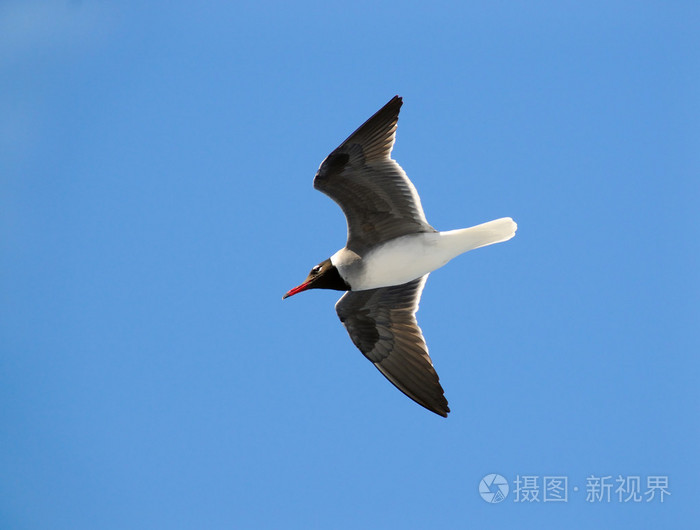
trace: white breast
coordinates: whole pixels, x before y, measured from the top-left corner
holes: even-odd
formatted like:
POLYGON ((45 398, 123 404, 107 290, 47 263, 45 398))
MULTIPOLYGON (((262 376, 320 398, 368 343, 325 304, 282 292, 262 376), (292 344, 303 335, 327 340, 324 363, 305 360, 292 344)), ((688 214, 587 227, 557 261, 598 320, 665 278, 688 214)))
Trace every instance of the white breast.
POLYGON ((382 244, 361 258, 347 249, 342 249, 331 257, 331 261, 338 269, 341 275, 350 285, 353 290, 363 290, 402 284, 420 277, 442 266, 455 254, 451 252, 446 252, 441 237, 439 233, 407 235, 382 244))
POLYGON ((401 237, 386 243, 367 254, 364 258, 364 265, 362 273, 356 281, 357 287, 351 282, 353 289, 360 290, 403 284, 420 277, 446 264, 452 257, 443 247, 439 233, 414 234, 401 237))

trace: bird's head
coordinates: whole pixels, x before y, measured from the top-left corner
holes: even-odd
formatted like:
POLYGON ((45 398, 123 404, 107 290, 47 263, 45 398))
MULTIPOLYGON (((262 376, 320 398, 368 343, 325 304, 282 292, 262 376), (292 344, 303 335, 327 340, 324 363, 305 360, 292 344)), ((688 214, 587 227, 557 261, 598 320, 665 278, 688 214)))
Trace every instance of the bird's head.
POLYGON ((283 299, 287 298, 305 290, 319 288, 346 291, 351 288, 340 275, 339 271, 333 264, 330 259, 326 259, 312 268, 309 274, 303 283, 287 292, 283 297, 283 299))

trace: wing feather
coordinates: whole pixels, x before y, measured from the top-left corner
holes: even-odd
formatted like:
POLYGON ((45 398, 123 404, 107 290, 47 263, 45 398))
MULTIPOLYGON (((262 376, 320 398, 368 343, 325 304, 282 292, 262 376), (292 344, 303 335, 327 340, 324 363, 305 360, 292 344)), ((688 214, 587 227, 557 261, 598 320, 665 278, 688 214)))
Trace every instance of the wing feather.
POLYGON ((429 355, 427 346, 415 317, 423 287, 427 278, 426 276, 401 285, 362 291, 350 291, 343 296, 336 305, 336 311, 354 343, 388 380, 409 397, 429 410, 445 417, 449 411, 448 403, 429 355))
POLYGON ((399 111, 402 103, 401 97, 396 96, 351 135, 323 161, 314 179, 314 187, 334 200, 342 209, 346 217, 348 228, 347 248, 361 255, 368 249, 379 243, 408 234, 435 231, 427 222, 417 191, 398 163, 389 157, 394 143, 399 111))

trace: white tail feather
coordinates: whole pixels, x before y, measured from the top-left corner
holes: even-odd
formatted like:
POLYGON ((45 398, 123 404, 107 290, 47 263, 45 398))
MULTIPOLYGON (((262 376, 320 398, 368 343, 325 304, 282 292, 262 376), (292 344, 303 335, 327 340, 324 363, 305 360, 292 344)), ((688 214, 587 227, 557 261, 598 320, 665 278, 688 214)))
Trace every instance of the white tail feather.
POLYGON ((459 242, 460 253, 493 244, 509 240, 514 236, 517 229, 517 224, 509 217, 505 217, 468 228, 442 232, 441 235, 459 242))

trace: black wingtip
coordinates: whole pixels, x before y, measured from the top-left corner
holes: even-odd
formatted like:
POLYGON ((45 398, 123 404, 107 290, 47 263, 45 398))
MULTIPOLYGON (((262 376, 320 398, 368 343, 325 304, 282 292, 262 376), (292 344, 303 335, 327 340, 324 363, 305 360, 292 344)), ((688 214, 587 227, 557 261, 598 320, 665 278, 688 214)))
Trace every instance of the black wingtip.
POLYGON ((428 410, 444 418, 447 418, 449 413, 450 413, 450 409, 445 399, 443 393, 442 399, 444 402, 444 406, 440 405, 431 404, 429 405, 418 400, 414 397, 410 396, 414 401, 428 410))
POLYGON ((402 98, 396 95, 380 109, 376 112, 348 137, 334 152, 344 152, 349 144, 358 144, 361 148, 365 160, 371 160, 389 157, 393 146, 399 114, 402 104, 402 98))
MULTIPOLYGON (((383 119, 385 120, 398 119, 398 114, 403 103, 403 97, 396 95, 391 99, 362 125, 365 126, 374 120, 383 119)), ((354 132, 358 132, 362 127, 359 130, 354 132)))
POLYGON ((385 108, 393 105, 397 105, 399 108, 401 107, 403 102, 403 98, 399 95, 395 95, 385 106, 385 108))

